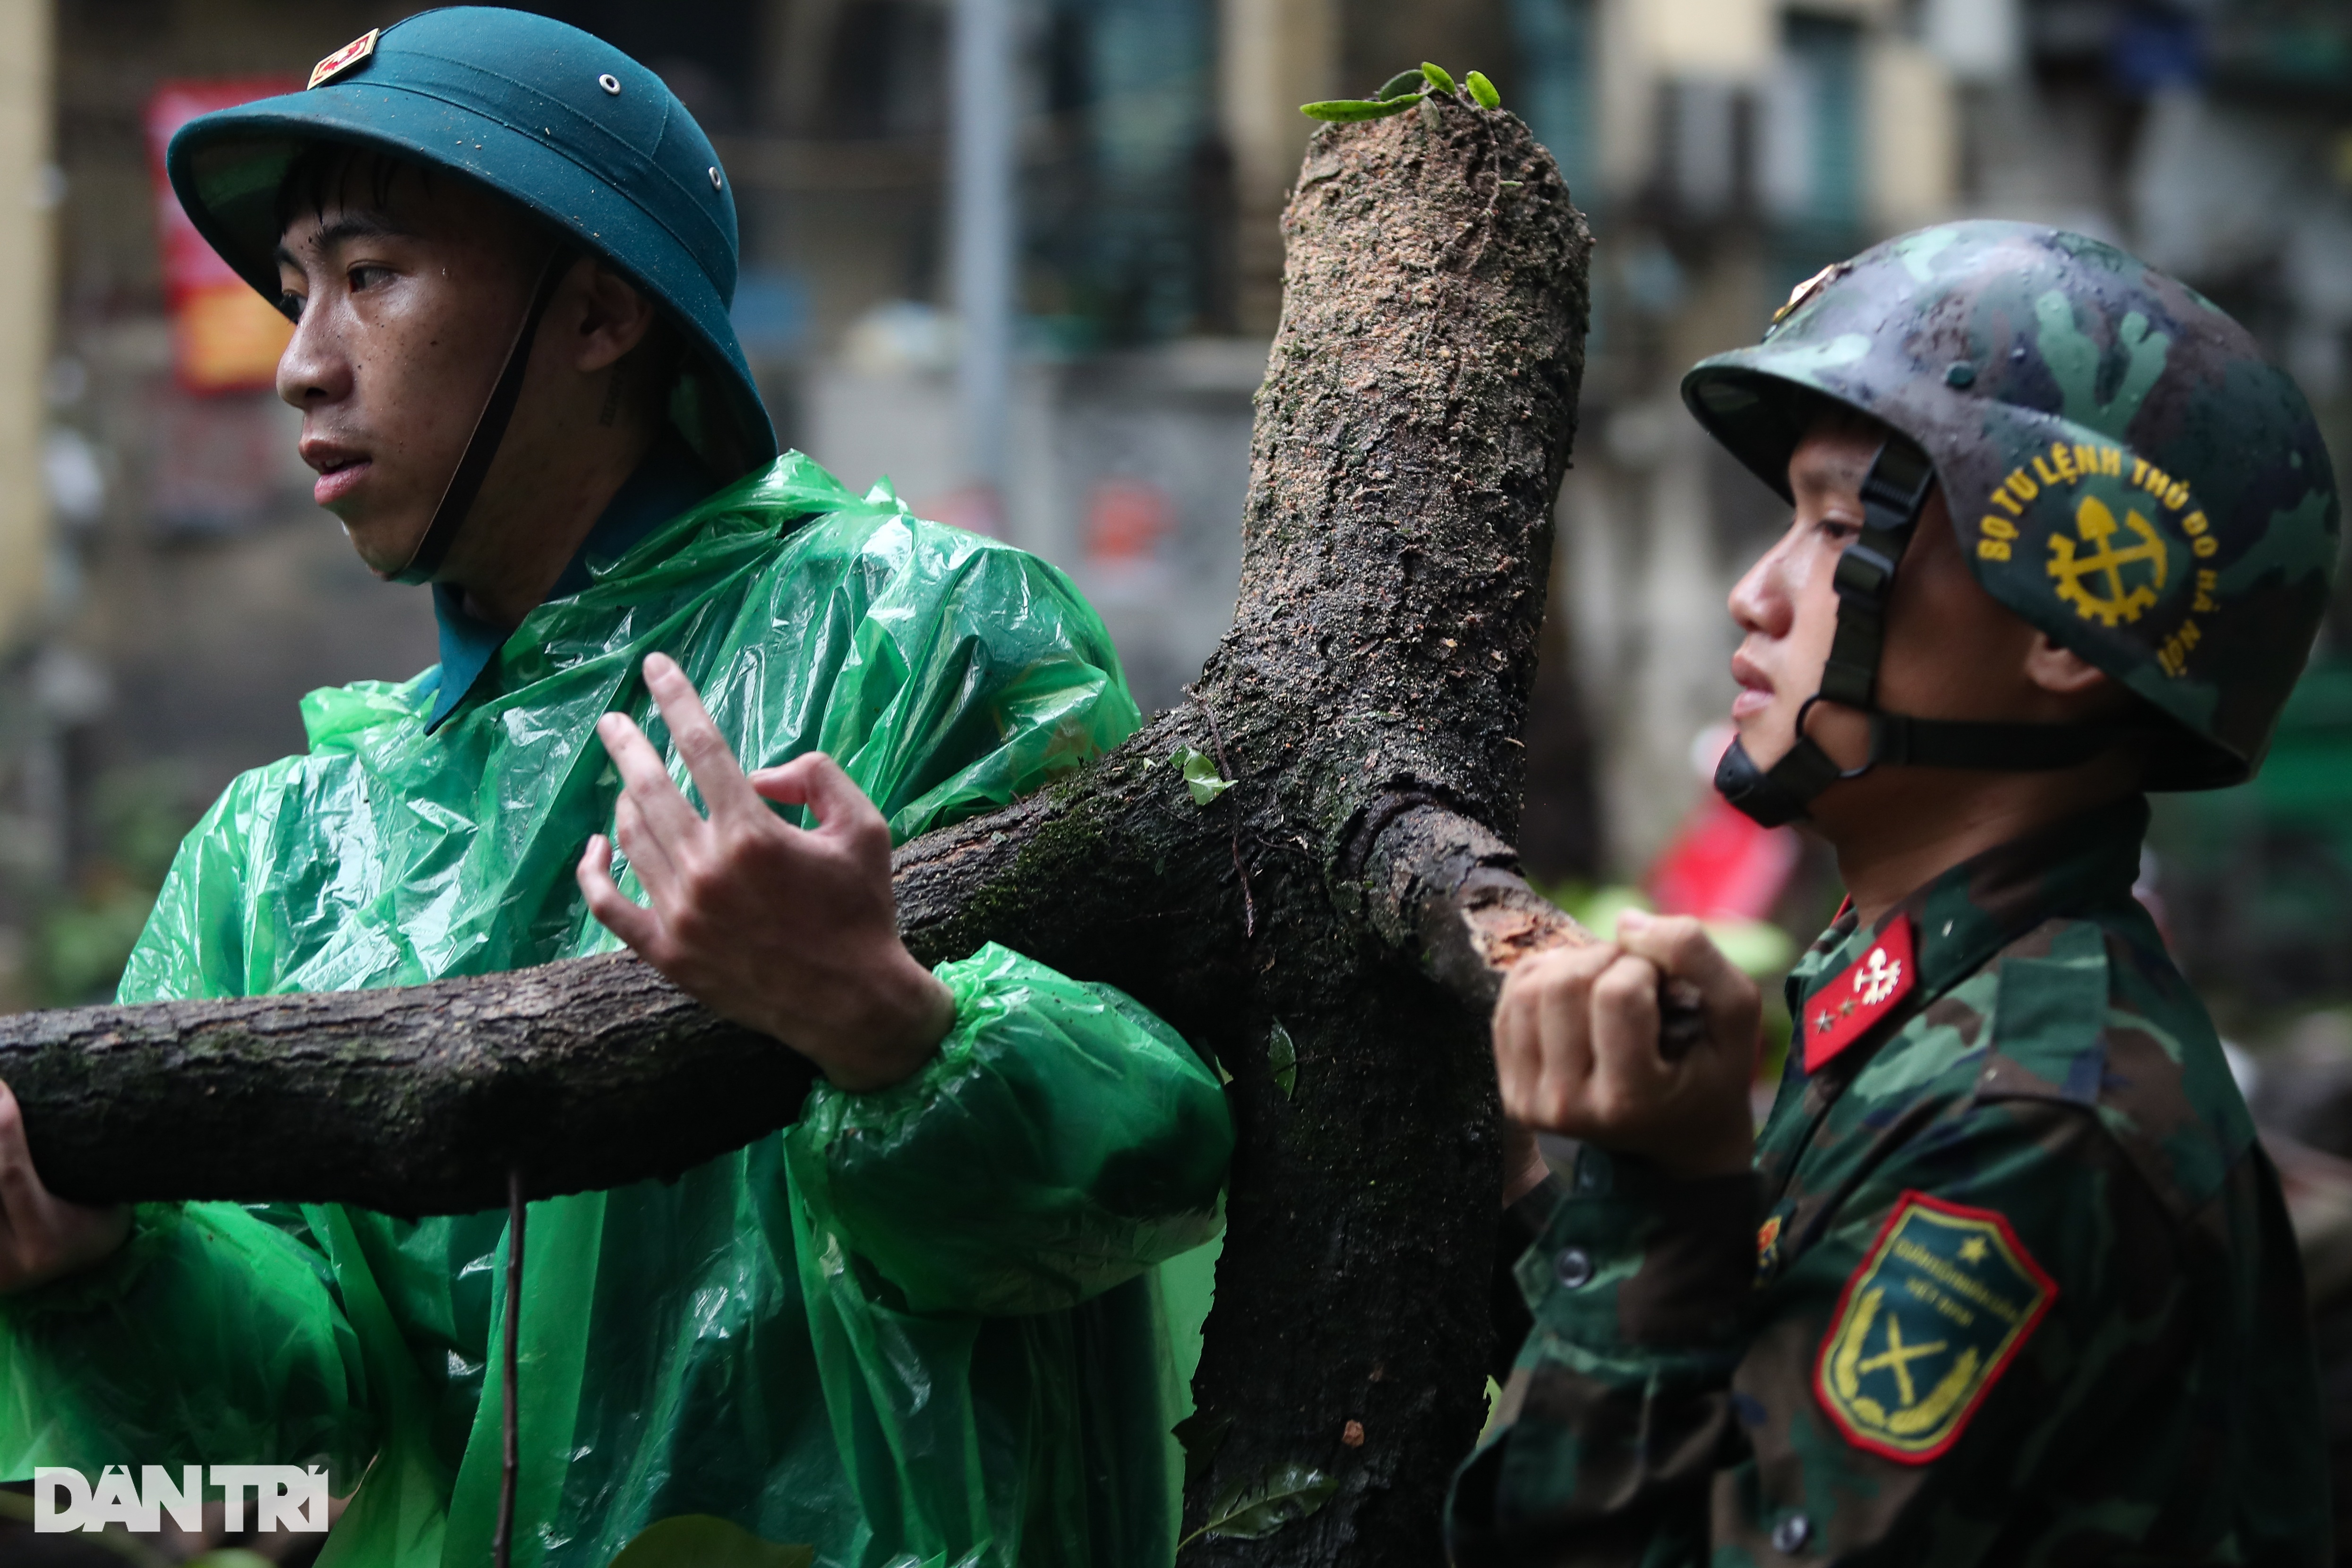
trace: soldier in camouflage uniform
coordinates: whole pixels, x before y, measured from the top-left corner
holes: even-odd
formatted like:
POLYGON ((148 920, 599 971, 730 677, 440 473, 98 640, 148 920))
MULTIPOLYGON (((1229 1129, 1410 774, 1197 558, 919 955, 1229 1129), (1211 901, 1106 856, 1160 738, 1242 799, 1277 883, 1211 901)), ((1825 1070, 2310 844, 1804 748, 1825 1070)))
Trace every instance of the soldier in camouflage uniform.
POLYGON ((2210 302, 2104 244, 2031 226, 1969 222, 1894 239, 1802 285, 1759 346, 1703 362, 1683 385, 1700 422, 1797 506, 1791 531, 1733 592, 1742 691, 1717 787, 1760 821, 1807 818, 1833 845, 1853 898, 1786 983, 1796 1035, 1769 1123, 1752 1142, 1745 1099, 1759 1000, 1688 921, 1634 920, 1610 947, 1543 955, 1515 971, 1496 1015, 1496 1053, 1508 1113, 1584 1141, 1572 1183, 1538 1184, 1514 1205, 1537 1237, 1516 1271, 1536 1320, 1487 1437, 1456 1478, 1447 1529, 1456 1563, 2321 1563, 2329 1550, 2324 1448, 2299 1264, 2276 1183, 2206 1017, 2133 895, 2149 790, 2226 785, 2256 768, 2329 598, 2339 519, 2331 470, 2305 400, 2210 302), (1704 1002, 1706 1037, 1685 1052, 1660 1048, 1660 981, 1691 985, 1704 1002))

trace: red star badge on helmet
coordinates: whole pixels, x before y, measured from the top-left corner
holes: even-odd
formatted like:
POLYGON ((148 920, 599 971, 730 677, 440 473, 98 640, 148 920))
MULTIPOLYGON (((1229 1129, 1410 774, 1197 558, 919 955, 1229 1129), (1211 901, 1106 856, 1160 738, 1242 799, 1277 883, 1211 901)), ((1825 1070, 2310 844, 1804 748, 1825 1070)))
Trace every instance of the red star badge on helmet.
POLYGON ((332 81, 372 56, 379 39, 381 29, 372 29, 365 34, 318 61, 310 75, 305 89, 316 89, 332 81))

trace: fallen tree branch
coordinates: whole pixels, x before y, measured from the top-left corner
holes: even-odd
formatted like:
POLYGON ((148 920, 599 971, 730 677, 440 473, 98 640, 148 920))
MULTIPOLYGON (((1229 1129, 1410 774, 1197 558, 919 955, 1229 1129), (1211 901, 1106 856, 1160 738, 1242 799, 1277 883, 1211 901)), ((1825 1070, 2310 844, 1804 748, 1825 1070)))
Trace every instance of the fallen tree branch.
MULTIPOLYGON (((391 990, 47 1011, 0 1018, 0 1077, 30 1106, 35 1162, 54 1191, 89 1204, 153 1198, 341 1201, 398 1214, 469 1212, 497 1205, 509 1170, 522 1169, 530 1197, 670 1177, 792 1121, 815 1072, 803 1057, 713 1014, 626 953, 560 963, 507 975, 391 990)), ((1516 853, 1489 829, 1438 805, 1406 803, 1377 834, 1365 875, 1373 923, 1475 1012, 1489 1009, 1503 973, 1530 952, 1592 939, 1517 876, 1516 853)), ((1052 805, 1045 796, 953 833, 931 836, 899 852, 901 904, 961 909, 1015 873, 1029 828, 1052 805)), ((923 931, 919 912, 907 934, 933 959, 970 949, 923 931)))
POLYGON ((523 1169, 532 1196, 676 1174, 791 1121, 814 1075, 806 1059, 709 1013, 633 956, 620 953, 475 980, 390 990, 45 1012, 0 1020, 0 1073, 24 1104, 36 1166, 56 1192, 87 1202, 163 1198, 336 1200, 404 1214, 467 1212, 501 1205, 506 1169, 523 1169))
MULTIPOLYGON (((1182 707, 1160 717, 1108 758, 1024 802, 906 845, 896 859, 901 931, 927 963, 998 941, 1074 975, 1124 986, 1225 1068, 1238 1131, 1216 1305, 1194 1391, 1203 1429, 1223 1435, 1194 1454, 1186 1528, 1204 1524, 1219 1494, 1305 1468, 1336 1484, 1320 1511, 1258 1542, 1202 1534, 1187 1563, 1419 1565, 1433 1561, 1444 1479, 1476 1432, 1490 1337, 1486 1300, 1501 1156, 1484 1019, 1501 967, 1538 946, 1583 938, 1517 879, 1510 854, 1522 787, 1521 729, 1549 579, 1550 510, 1574 433, 1590 239, 1550 160, 1513 116, 1433 96, 1421 111, 1317 134, 1288 210, 1286 310, 1257 402, 1236 618, 1182 707), (1199 805, 1167 760, 1180 746, 1214 754, 1235 787, 1199 805)), ((69 1196, 340 1198, 401 1214, 494 1206, 517 1164, 537 1194, 669 1174, 787 1121, 808 1074, 781 1046, 723 1025, 625 957, 400 991, 79 1011, 0 1019, 0 1073, 17 1091, 44 1175, 69 1196)))

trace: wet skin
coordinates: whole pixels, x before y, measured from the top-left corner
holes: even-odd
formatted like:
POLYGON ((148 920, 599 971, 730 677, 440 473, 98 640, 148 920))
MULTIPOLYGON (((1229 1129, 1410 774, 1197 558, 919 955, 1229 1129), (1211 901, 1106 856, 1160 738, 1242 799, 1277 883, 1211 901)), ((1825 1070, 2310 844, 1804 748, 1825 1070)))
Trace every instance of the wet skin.
MULTIPOLYGON (((278 367, 278 393, 303 414, 300 456, 318 474, 313 497, 341 521, 361 558, 380 575, 396 574, 413 558, 506 359, 552 242, 509 203, 452 174, 426 178, 405 165, 381 181, 368 163, 354 163, 333 196, 317 208, 298 204, 279 241, 279 284, 297 327, 278 367)), ((469 608, 495 625, 513 626, 538 603, 653 440, 659 414, 647 398, 613 395, 626 357, 655 326, 654 307, 618 274, 583 257, 572 262, 535 337, 519 405, 439 578, 464 590, 469 608)))

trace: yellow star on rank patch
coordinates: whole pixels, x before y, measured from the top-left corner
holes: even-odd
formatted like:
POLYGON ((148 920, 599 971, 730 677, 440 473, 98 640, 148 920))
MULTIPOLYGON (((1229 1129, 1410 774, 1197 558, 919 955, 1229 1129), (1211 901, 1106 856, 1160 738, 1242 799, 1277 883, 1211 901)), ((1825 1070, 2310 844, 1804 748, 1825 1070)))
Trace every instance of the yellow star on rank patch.
POLYGON ((1983 1261, 1989 1251, 1988 1244, 1982 1237, 1971 1237, 1958 1247, 1958 1255, 1961 1261, 1973 1265, 1983 1261))

